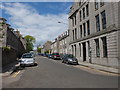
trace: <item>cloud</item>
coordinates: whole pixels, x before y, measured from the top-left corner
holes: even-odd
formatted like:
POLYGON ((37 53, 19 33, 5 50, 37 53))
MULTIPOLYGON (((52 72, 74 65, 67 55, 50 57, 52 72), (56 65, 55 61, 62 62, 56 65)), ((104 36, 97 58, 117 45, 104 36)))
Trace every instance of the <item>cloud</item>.
POLYGON ((5 10, 5 13, 11 16, 9 18, 10 21, 9 21, 11 25, 19 30, 20 30, 20 31, 24 36, 27 35, 31 35, 35 37, 36 39, 36 44, 41 44, 42 42, 42 45, 45 41, 49 40, 53 40, 59 35, 65 31, 67 30, 68 26, 64 24, 59 24, 58 21, 65 22, 63 23, 68 23, 67 20, 68 15, 63 13, 62 13, 58 15, 51 14, 43 15, 39 14, 39 12, 35 10, 36 9, 28 4, 22 3, 4 3, 3 6, 3 10, 5 10))

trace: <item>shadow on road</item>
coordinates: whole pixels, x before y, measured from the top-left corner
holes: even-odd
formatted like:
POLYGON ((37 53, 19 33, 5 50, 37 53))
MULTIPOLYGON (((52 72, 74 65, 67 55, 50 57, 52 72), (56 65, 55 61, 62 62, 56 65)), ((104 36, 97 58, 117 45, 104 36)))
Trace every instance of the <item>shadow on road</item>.
POLYGON ((23 67, 35 67, 39 65, 36 63, 34 65, 30 65, 22 66, 23 67))
POLYGON ((2 68, 2 73, 9 72, 13 70, 13 69, 17 67, 14 65, 16 65, 20 62, 16 61, 14 62, 9 64, 3 67, 2 68))
POLYGON ((21 70, 23 70, 27 67, 35 67, 39 64, 36 63, 33 65, 21 66, 20 65, 15 67, 14 68, 12 73, 10 74, 12 74, 21 70))
POLYGON ((72 66, 78 66, 80 64, 67 64, 65 65, 72 66))

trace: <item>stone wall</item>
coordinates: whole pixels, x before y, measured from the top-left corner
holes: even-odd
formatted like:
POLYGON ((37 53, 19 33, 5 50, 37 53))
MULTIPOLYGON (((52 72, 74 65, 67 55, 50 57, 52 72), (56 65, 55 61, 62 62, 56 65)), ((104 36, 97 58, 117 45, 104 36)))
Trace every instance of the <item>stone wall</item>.
POLYGON ((9 46, 11 48, 10 51, 8 51, 2 50, 2 67, 6 66, 4 65, 8 65, 8 64, 13 62, 17 60, 17 58, 20 58, 21 57, 24 52, 25 54, 25 48, 22 42, 21 41, 19 36, 18 36, 12 31, 8 28, 6 31, 6 45, 2 47, 4 47, 9 46))
MULTIPOLYGON (((2 66, 2 48, 0 48, 0 69, 2 66)), ((0 72, 1 72, 1 71, 0 70, 0 72)))
MULTIPOLYGON (((118 29, 119 27, 118 36, 118 60, 119 60, 118 64, 120 68, 120 2, 119 0, 118 4, 118 8, 119 6, 118 11, 119 11, 118 14, 118 29)), ((119 73, 120 71, 120 70, 119 68, 119 73)))
POLYGON ((8 45, 14 49, 16 50, 17 57, 20 58, 21 56, 25 51, 24 45, 22 43, 20 39, 20 37, 19 37, 12 32, 11 30, 7 30, 7 40, 6 41, 7 45, 8 45))
POLYGON ((17 57, 17 55, 15 49, 11 48, 11 50, 10 51, 6 51, 2 50, 2 67, 4 67, 4 66, 9 64, 15 61, 16 61, 17 57))

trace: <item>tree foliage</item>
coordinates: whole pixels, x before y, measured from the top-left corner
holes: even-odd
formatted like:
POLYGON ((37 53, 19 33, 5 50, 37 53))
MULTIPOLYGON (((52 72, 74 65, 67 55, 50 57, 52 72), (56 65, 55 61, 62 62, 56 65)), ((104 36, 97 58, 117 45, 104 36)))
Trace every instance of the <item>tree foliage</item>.
POLYGON ((34 46, 33 45, 35 42, 35 38, 32 36, 28 35, 24 37, 26 40, 27 41, 26 46, 26 50, 27 52, 32 51, 34 46))
POLYGON ((41 53, 41 48, 37 48, 37 52, 40 53, 41 53))
POLYGON ((44 53, 48 54, 52 52, 49 50, 45 51, 44 53))

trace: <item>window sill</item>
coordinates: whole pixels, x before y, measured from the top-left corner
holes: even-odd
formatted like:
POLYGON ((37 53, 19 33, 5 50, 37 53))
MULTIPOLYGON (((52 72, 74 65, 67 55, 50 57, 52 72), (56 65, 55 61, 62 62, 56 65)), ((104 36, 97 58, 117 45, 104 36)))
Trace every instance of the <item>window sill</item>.
POLYGON ((102 7, 105 5, 103 4, 101 5, 99 6, 102 7))
POLYGON ((101 58, 105 58, 105 59, 109 57, 103 57, 101 58))
POLYGON ((99 10, 97 9, 99 8, 95 9, 95 11, 99 10))

